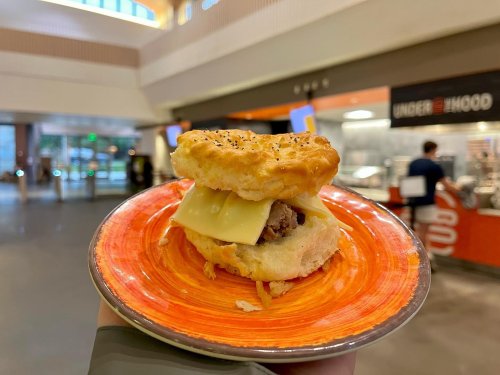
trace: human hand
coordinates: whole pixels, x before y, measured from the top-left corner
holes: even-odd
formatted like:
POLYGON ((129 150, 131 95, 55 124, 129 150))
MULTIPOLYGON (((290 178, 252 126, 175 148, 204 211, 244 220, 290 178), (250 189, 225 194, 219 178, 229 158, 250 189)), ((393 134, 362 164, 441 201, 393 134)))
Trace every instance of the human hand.
POLYGON ((97 327, 110 326, 132 326, 119 316, 109 306, 106 302, 101 299, 100 302, 98 314, 97 319, 97 327))
MULTIPOLYGON (((352 375, 354 372, 356 355, 355 351, 347 354, 326 359, 315 361, 295 363, 277 364, 262 364, 275 373, 282 375, 291 375, 295 374, 306 375, 310 374, 315 375, 331 374, 332 375, 352 375)), ((97 327, 110 326, 120 326, 131 327, 131 325, 119 316, 110 308, 108 304, 101 299, 97 321, 97 327)))
POLYGON ((330 358, 321 360, 306 362, 279 364, 264 364, 265 367, 280 375, 292 375, 296 374, 305 375, 311 374, 312 375, 350 375, 354 374, 355 363, 356 359, 356 355, 355 351, 350 353, 330 358))

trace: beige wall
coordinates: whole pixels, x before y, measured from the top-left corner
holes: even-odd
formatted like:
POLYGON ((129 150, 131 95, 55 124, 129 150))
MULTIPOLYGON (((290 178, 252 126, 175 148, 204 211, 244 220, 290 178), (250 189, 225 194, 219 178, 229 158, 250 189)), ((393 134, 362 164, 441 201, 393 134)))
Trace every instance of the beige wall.
POLYGON ((240 1, 223 0, 207 11, 201 10, 201 1, 193 3, 193 22, 189 22, 181 26, 174 26, 174 28, 153 41, 144 46, 140 51, 140 59, 141 65, 145 65, 177 50, 184 48, 185 46, 204 38, 209 34, 228 26, 257 11, 261 11, 268 6, 283 0, 262 0, 240 1))
POLYGON ((130 48, 121 47, 107 44, 91 42, 27 32, 9 29, 0 28, 0 50, 5 51, 16 52, 78 60, 104 64, 109 64, 121 66, 138 67, 139 63, 139 54, 137 50, 130 48))
POLYGON ((138 74, 139 52, 135 49, 7 29, 0 28, 0 101, 0 112, 17 113, 16 117, 26 114, 46 115, 51 114, 76 116, 121 118, 141 124, 151 124, 157 121, 156 113, 139 87, 138 74))
MULTIPOLYGON (((175 48, 156 55, 154 59, 144 59, 140 69, 140 83, 153 105, 170 106, 179 101, 197 101, 209 96, 218 96, 229 91, 236 91, 252 85, 290 75, 304 68, 303 64, 324 63, 321 53, 330 56, 337 53, 334 49, 314 45, 337 36, 345 39, 345 33, 331 34, 318 34, 312 32, 318 40, 309 40, 303 37, 296 37, 306 31, 310 33, 316 22, 322 22, 327 16, 338 15, 340 18, 345 10, 368 2, 364 0, 314 0, 306 2, 302 0, 269 1, 270 4, 233 22, 204 34, 202 38, 196 39, 182 45, 182 48, 175 48), (269 44, 272 39, 276 43, 269 44)), ((178 37, 182 36, 182 27, 190 27, 188 23, 179 28, 178 37)), ((206 13, 216 11, 217 6, 230 3, 224 1, 206 13)), ((220 18, 232 20, 230 16, 224 13, 220 18)))
POLYGON ((60 114, 96 117, 106 117, 132 119, 140 123, 151 123, 156 121, 155 114, 142 92, 137 88, 123 88, 51 79, 34 77, 28 77, 4 74, 0 74, 0 110, 24 113, 60 114))
MULTIPOLYGON (((402 48, 422 42, 500 22, 500 8, 497 0, 480 0, 472 2, 468 0, 427 0, 411 1, 389 0, 350 1, 310 0, 282 0, 210 34, 203 38, 141 66, 140 71, 141 84, 153 105, 172 106, 186 105, 221 96, 330 66, 337 66, 402 48)), ((355 76, 348 76, 354 84, 360 80, 355 76)))
POLYGON ((294 94, 294 86, 313 81, 321 82, 326 77, 330 83, 329 88, 322 88, 317 92, 317 96, 324 96, 383 86, 403 85, 430 80, 435 80, 460 75, 500 69, 500 24, 461 33, 370 57, 304 74, 215 99, 177 108, 173 112, 174 118, 182 118, 188 120, 196 120, 221 117, 228 113, 292 102, 305 99, 294 94))

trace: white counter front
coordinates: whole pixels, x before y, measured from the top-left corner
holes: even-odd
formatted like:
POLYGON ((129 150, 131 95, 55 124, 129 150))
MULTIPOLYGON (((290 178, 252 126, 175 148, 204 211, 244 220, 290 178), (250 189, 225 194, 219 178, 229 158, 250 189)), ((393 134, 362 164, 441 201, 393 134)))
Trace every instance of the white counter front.
POLYGON ((381 203, 385 203, 389 201, 389 199, 390 195, 388 190, 379 189, 363 188, 353 187, 349 187, 350 189, 355 191, 360 194, 374 201, 381 203))

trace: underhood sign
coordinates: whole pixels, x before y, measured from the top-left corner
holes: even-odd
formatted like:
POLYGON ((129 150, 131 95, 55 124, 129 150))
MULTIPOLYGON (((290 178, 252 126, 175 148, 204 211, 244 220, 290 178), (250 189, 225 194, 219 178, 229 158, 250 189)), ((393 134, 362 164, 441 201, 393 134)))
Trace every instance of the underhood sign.
POLYGON ((402 87, 391 88, 391 127, 396 127, 441 124, 460 123, 500 120, 500 71, 496 71, 449 79, 402 87))

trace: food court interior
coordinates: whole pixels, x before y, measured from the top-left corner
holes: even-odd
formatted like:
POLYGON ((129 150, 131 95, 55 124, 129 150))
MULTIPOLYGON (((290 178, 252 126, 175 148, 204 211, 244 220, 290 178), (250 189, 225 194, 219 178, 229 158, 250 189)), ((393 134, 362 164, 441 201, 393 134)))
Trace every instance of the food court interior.
POLYGON ((438 1, 382 0, 108 0, 0 0, 0 289, 1 305, 0 374, 80 374, 88 372, 96 328, 99 298, 88 272, 88 246, 99 224, 118 204, 144 189, 177 179, 168 156, 176 147, 176 136, 191 129, 246 129, 266 135, 310 130, 326 137, 341 156, 339 172, 331 183, 349 188, 381 204, 406 221, 409 213, 399 187, 411 161, 420 155, 422 142, 433 139, 439 146, 438 163, 463 192, 455 197, 438 187, 437 200, 440 215, 430 228, 428 247, 435 254, 437 266, 425 304, 411 321, 386 337, 358 350, 354 374, 498 374, 500 343, 500 250, 498 232, 500 217, 500 7, 497 0, 442 0, 438 1))

